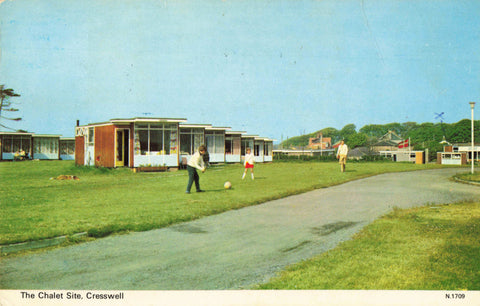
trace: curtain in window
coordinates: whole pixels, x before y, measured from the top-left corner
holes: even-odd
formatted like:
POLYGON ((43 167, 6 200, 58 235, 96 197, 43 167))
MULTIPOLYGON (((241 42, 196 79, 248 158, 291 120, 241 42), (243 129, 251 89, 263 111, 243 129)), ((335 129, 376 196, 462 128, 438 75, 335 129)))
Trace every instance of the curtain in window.
POLYGON ((224 135, 215 135, 215 152, 213 153, 224 153, 225 141, 224 135))

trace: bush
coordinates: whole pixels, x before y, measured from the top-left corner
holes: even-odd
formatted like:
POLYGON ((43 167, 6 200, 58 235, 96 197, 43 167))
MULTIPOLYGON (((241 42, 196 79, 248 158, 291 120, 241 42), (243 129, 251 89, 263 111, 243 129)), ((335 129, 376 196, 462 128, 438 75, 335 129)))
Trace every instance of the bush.
POLYGON ((283 154, 275 154, 273 158, 275 161, 286 162, 311 161, 317 161, 326 162, 335 161, 336 157, 333 155, 323 155, 311 156, 307 155, 291 156, 283 154))

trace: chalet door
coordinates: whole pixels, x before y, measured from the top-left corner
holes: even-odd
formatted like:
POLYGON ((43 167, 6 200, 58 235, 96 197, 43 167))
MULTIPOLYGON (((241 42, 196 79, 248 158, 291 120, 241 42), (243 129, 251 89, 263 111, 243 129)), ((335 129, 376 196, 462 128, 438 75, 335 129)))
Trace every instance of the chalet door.
POLYGON ((118 167, 128 166, 129 146, 128 147, 129 139, 129 135, 128 130, 122 129, 117 129, 116 132, 116 161, 115 166, 118 167))

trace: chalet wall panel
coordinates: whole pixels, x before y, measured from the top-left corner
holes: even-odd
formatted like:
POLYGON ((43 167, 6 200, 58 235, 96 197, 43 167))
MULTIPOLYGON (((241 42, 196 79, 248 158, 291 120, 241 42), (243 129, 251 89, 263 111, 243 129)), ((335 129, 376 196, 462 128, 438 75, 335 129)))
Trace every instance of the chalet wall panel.
POLYGON ((84 136, 79 136, 75 137, 75 164, 78 165, 84 165, 85 161, 84 159, 84 155, 85 145, 84 136))
POLYGON ((111 125, 105 126, 99 126, 95 127, 95 165, 102 167, 115 167, 115 126, 111 125))

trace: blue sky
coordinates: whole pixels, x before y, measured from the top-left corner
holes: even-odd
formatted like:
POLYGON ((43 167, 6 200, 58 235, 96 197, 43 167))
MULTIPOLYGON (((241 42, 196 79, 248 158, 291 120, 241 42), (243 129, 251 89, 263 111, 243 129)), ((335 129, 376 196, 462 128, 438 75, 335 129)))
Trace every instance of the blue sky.
POLYGON ((18 123, 3 122, 16 129, 24 129, 32 132, 73 136, 77 118, 82 124, 106 121, 113 118, 130 118, 143 116, 185 118, 191 123, 209 123, 280 140, 328 127, 340 128, 353 122, 358 129, 367 124, 414 121, 418 123, 436 121, 435 113, 444 112, 445 122, 453 123, 470 116, 470 101, 480 102, 480 1, 444 0, 426 1, 404 0, 285 1, 239 0, 235 1, 99 0, 66 1, 62 0, 0 0, 0 83, 22 95, 12 101, 20 102, 22 121, 18 123))

